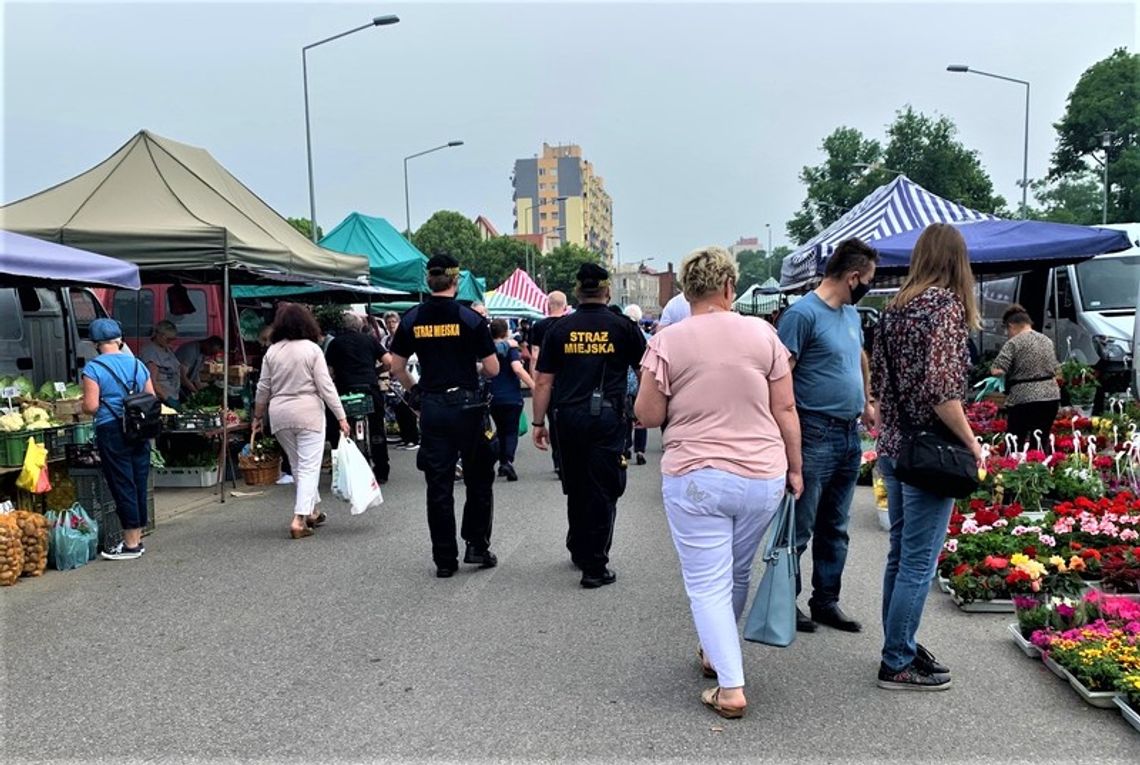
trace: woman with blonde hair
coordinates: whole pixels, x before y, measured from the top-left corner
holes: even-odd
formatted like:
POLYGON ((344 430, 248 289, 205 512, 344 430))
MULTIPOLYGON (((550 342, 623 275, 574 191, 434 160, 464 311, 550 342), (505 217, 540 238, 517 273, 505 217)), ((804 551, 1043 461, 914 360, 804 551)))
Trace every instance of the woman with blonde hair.
POLYGON ((799 429, 787 352, 770 323, 732 313, 738 271, 730 254, 717 246, 691 252, 682 265, 680 276, 685 298, 691 306, 691 317, 652 337, 642 363, 642 374, 634 412, 644 427, 665 425, 662 467, 664 504, 700 642, 700 657, 704 675, 718 678, 718 686, 702 692, 701 701, 724 718, 742 718, 747 704, 738 623, 746 602, 753 557, 787 490, 799 496, 803 489, 799 429))
POLYGON ((877 685, 884 689, 934 691, 950 688, 950 671, 915 639, 954 501, 898 480, 894 472, 906 430, 937 430, 966 446, 980 463, 982 454, 963 410, 969 366, 968 331, 980 326, 966 244, 960 232, 952 225, 939 223, 926 227, 914 246, 908 277, 885 310, 878 326, 872 361, 872 391, 880 406, 879 465, 886 483, 890 524, 890 546, 885 569, 882 602, 884 639, 877 685))

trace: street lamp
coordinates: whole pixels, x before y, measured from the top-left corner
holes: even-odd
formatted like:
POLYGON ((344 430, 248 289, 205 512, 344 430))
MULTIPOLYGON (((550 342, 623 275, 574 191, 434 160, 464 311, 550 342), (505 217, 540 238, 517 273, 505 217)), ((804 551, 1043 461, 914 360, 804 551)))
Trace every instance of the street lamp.
POLYGON ((410 215, 409 189, 408 180, 408 160, 444 149, 462 146, 465 142, 456 140, 426 150, 415 153, 404 158, 404 175, 405 197, 406 219, 406 236, 409 242, 411 241, 410 215))
POLYGON ((955 73, 970 73, 1020 84, 1025 86, 1025 112, 1023 164, 1021 217, 1026 219, 1028 210, 1027 203, 1028 177, 1027 178, 1028 157, 1029 123, 1030 83, 1027 81, 973 69, 965 65, 948 65, 947 71, 955 73))
POLYGON ((392 15, 374 17, 370 22, 303 47, 302 51, 306 141, 310 210, 310 220, 311 238, 314 243, 318 241, 316 217, 311 138, 309 96, 307 78, 307 53, 310 49, 357 32, 374 27, 391 25, 399 22, 398 16, 392 15))
POLYGON ((1108 197, 1109 192, 1108 179, 1109 149, 1111 148, 1112 140, 1116 135, 1114 131, 1105 130, 1101 135, 1101 147, 1105 150, 1104 165, 1104 184, 1103 197, 1102 224, 1107 224, 1107 218, 1109 198, 1108 197))
POLYGON ((773 261, 771 224, 766 222, 765 226, 767 235, 767 251, 766 253, 767 267, 766 271, 768 278, 772 278, 771 267, 773 261))

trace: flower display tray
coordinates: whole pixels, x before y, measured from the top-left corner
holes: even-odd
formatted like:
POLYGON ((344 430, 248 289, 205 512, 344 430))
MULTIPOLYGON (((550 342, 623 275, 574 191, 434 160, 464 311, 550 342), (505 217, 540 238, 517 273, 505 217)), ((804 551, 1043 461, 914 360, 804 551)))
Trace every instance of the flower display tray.
POLYGON ((968 603, 963 602, 952 589, 950 592, 952 598, 961 611, 969 613, 1014 613, 1015 609, 1011 599, 993 599, 988 601, 978 600, 968 603))
POLYGON ((1093 707, 1105 709, 1111 709, 1116 705, 1115 700, 1119 694, 1113 691, 1105 691, 1103 692, 1091 691, 1078 680, 1070 673, 1062 668, 1070 685, 1081 697, 1086 703, 1093 707))
POLYGON ((1013 640, 1026 656, 1033 658, 1040 658, 1041 652, 1039 648, 1021 634, 1020 628, 1017 623, 1010 623, 1008 628, 1013 640))
POLYGON ((1047 656, 1043 656, 1043 662, 1047 668, 1048 668, 1058 677, 1067 681, 1067 672, 1058 664, 1046 655, 1047 656))
POLYGON ((1127 698, 1119 694, 1113 701, 1120 709, 1122 714, 1127 722, 1140 733, 1140 713, 1129 704, 1127 698))
POLYGON ((944 577, 938 576, 937 579, 937 584, 940 591, 944 593, 949 594, 952 592, 949 579, 944 577))
POLYGON ((216 485, 218 481, 218 467, 209 468, 201 467, 192 468, 182 467, 170 467, 168 468, 156 468, 152 470, 156 487, 163 488, 204 488, 216 485))

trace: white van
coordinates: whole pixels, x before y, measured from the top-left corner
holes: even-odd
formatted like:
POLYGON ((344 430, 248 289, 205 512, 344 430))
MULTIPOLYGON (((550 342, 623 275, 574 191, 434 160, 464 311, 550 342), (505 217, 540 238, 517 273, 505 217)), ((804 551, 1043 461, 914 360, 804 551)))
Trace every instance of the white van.
POLYGON ((91 290, 80 287, 61 288, 24 286, 20 287, 0 287, 0 376, 8 377, 23 376, 30 379, 37 388, 47 381, 78 382, 80 372, 87 360, 97 355, 87 330, 94 319, 106 316, 106 312, 91 290))
POLYGON ((1133 331, 1132 357, 1133 369, 1133 381, 1132 392, 1135 399, 1140 400, 1140 290, 1138 290, 1136 309, 1136 314, 1133 331))
MULTIPOLYGON (((1140 288, 1140 246, 1126 251, 1099 256, 1075 265, 1026 272, 1018 275, 983 279, 981 284, 983 323, 983 353, 994 352, 1006 341, 1000 318, 1007 304, 1015 301, 1025 306, 1038 329, 1055 340, 1058 359, 1073 357, 1094 366, 1100 373, 1106 393, 1125 391, 1132 382, 1134 327, 1137 315, 1136 296, 1140 288)), ((1127 231, 1134 243, 1140 236, 1140 223, 1106 226, 1127 231)))

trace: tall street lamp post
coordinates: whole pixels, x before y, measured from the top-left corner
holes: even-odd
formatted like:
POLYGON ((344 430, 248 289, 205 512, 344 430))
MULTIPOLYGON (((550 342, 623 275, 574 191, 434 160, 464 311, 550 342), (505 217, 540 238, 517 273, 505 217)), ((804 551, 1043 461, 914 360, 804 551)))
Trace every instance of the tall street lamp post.
POLYGON ((408 160, 445 149, 464 145, 464 141, 455 140, 426 150, 415 153, 404 158, 404 177, 405 197, 406 219, 406 236, 409 242, 411 241, 410 214, 410 204, 408 174, 408 160))
POLYGON ((771 223, 766 223, 765 225, 767 236, 767 249, 766 253, 767 267, 766 271, 768 278, 772 278, 772 266, 773 260, 771 223))
POLYGON ((314 243, 318 241, 316 217, 311 138, 309 95, 307 76, 307 53, 310 49, 360 31, 374 27, 392 25, 400 22, 397 15, 386 15, 373 18, 370 22, 303 47, 302 49, 306 142, 310 209, 310 220, 311 238, 314 243))
POLYGON ((1102 219, 1102 224, 1107 224, 1109 196, 1108 173, 1109 156, 1112 140, 1115 136, 1115 132, 1106 130, 1101 135, 1101 145, 1105 152, 1104 161, 1104 170, 1103 175, 1104 181, 1103 196, 1102 219))
POLYGON ((1023 160, 1021 217, 1026 219, 1028 210, 1027 203, 1028 179, 1027 175, 1028 159, 1030 85, 1028 81, 973 69, 965 65, 948 65, 947 71, 957 73, 970 73, 1020 84, 1025 86, 1025 114, 1023 160))

